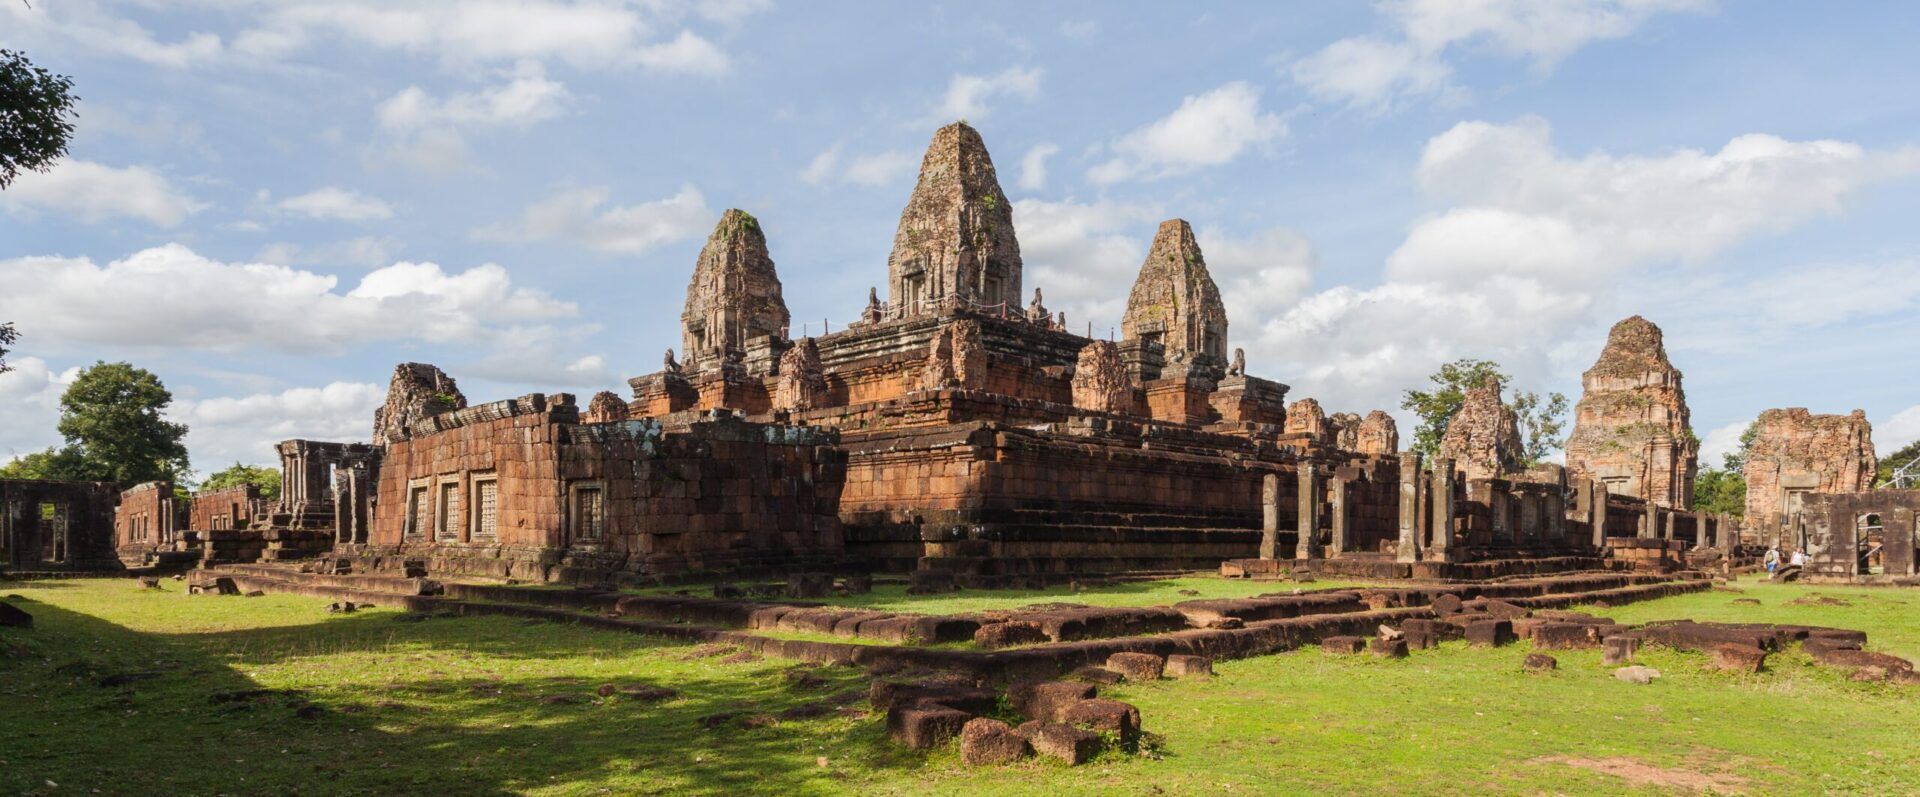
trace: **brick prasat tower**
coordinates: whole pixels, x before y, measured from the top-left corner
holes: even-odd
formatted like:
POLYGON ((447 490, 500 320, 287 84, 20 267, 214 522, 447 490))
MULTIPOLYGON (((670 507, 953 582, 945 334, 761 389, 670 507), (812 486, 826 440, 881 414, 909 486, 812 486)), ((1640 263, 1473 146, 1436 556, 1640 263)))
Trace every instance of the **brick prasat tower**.
POLYGON ((1637 315, 1614 324, 1598 361, 1582 375, 1583 394, 1574 411, 1574 429, 1565 446, 1567 468, 1571 474, 1601 481, 1611 493, 1648 500, 1662 507, 1685 509, 1691 505, 1699 445, 1692 432, 1680 371, 1669 362, 1660 327, 1637 315))

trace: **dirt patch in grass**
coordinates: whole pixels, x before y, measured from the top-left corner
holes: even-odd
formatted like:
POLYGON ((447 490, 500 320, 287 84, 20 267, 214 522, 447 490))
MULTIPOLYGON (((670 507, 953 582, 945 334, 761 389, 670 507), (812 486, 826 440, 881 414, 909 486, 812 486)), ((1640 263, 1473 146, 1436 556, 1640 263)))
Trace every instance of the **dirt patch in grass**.
POLYGON ((1652 787, 1664 790, 1685 790, 1704 793, 1729 794, 1745 794, 1750 783, 1746 778, 1728 773, 1712 773, 1686 769, 1659 767, 1637 759, 1625 757, 1587 758, 1564 756, 1551 756, 1534 759, 1528 763, 1553 763, 1600 773, 1619 778, 1633 785, 1652 787))

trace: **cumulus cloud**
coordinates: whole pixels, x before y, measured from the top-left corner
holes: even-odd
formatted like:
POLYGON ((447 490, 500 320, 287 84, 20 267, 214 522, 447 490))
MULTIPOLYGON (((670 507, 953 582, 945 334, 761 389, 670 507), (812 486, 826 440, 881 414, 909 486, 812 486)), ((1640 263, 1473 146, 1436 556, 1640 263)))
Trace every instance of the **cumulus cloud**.
MULTIPOLYGON (((1740 136, 1714 152, 1685 150, 1650 156, 1596 153, 1574 158, 1554 149, 1546 123, 1531 118, 1511 125, 1465 122, 1429 141, 1416 174, 1426 193, 1452 206, 1418 221, 1387 261, 1386 282, 1373 288, 1339 287, 1310 296, 1263 327, 1248 356, 1266 368, 1293 375, 1311 393, 1339 406, 1384 406, 1442 362, 1466 356, 1496 358, 1523 383, 1557 372, 1552 357, 1565 354, 1570 334, 1592 332, 1601 300, 1619 290, 1642 290, 1652 271, 1685 272, 1654 267, 1701 262, 1745 241, 1840 211, 1847 197, 1872 182, 1920 172, 1914 152, 1875 152, 1835 140, 1796 142, 1765 135, 1740 136)), ((1744 293, 1750 313, 1763 292, 1788 289, 1772 278, 1744 293)), ((1920 279, 1889 278, 1889 296, 1905 295, 1909 281, 1920 294, 1920 279)))
POLYGON ((59 398, 78 375, 78 367, 59 371, 51 369, 46 361, 36 356, 9 358, 10 371, 0 374, 0 463, 8 462, 20 456, 61 443, 55 429, 58 417, 59 398))
POLYGON ((563 190, 548 198, 528 205, 516 221, 484 226, 471 233, 478 240, 521 243, 556 239, 603 252, 639 255, 658 246, 695 238, 705 233, 717 218, 695 186, 686 184, 672 197, 633 205, 604 207, 611 193, 606 187, 584 187, 563 190))
POLYGON ((1084 331, 1091 322, 1096 335, 1103 337, 1107 327, 1117 327, 1125 306, 1127 291, 1137 273, 1162 212, 1157 206, 1108 200, 1092 202, 1025 199, 1014 202, 1014 215, 1019 232, 1027 286, 1041 288, 1050 309, 1067 311, 1069 328, 1084 331))
POLYGON ((34 331, 35 339, 66 343, 190 348, 225 351, 254 347, 297 353, 337 352, 348 346, 378 340, 478 343, 493 341, 510 325, 577 317, 577 306, 513 284, 505 268, 491 263, 452 273, 433 263, 399 262, 368 272, 351 291, 339 292, 338 277, 267 263, 226 263, 205 257, 180 244, 150 248, 100 266, 88 258, 30 257, 0 261, 0 269, 13 279, 9 290, 0 294, 0 315, 34 331), (245 301, 209 301, 208 297, 245 297, 245 301))
POLYGON ((1887 456, 1920 438, 1920 405, 1915 405, 1899 411, 1875 427, 1874 434, 1875 442, 1881 456, 1887 456))
POLYGON ((373 412, 384 402, 386 389, 376 384, 335 381, 321 387, 305 387, 233 397, 176 400, 168 414, 170 419, 188 425, 186 442, 195 467, 205 475, 234 462, 261 465, 278 465, 273 445, 286 439, 365 440, 370 436, 373 412))
POLYGON ((913 173, 920 161, 918 156, 909 151, 895 150, 845 157, 842 145, 837 144, 815 156, 800 176, 803 182, 816 185, 839 183, 876 187, 898 183, 913 173))
POLYGON ((328 186, 303 194, 283 199, 276 204, 277 209, 287 213, 313 219, 326 220, 360 221, 381 220, 392 218, 394 214, 392 207, 384 201, 355 191, 334 186, 328 186))
POLYGON ((1221 292, 1231 326, 1229 335, 1238 335, 1237 329, 1257 330, 1264 321, 1283 312, 1296 302, 1311 286, 1318 259, 1310 241, 1297 230, 1276 227, 1262 230, 1249 237, 1238 238, 1207 228, 1196 230, 1196 236, 1209 269, 1221 292))
POLYGON ((1059 147, 1051 143, 1041 143, 1030 148, 1021 159, 1021 168, 1018 185, 1022 190, 1036 191, 1042 189, 1047 182, 1047 160, 1059 152, 1059 147))
POLYGON ((1287 133, 1287 125, 1280 117, 1260 111, 1260 89, 1246 82, 1235 81, 1201 94, 1185 97, 1179 107, 1169 115, 1122 136, 1111 144, 1112 158, 1092 168, 1088 177, 1096 183, 1107 184, 1132 179, 1157 179, 1229 163, 1249 148, 1265 145, 1287 133))
POLYGON ((1715 428, 1702 436, 1699 454, 1699 463, 1702 468, 1720 468, 1724 462, 1725 456, 1739 449, 1739 439, 1754 419, 1746 419, 1715 428))
POLYGON ((975 75, 957 74, 952 77, 941 102, 927 121, 931 124, 943 124, 962 119, 978 121, 990 113, 989 101, 1003 97, 1031 101, 1039 97, 1042 72, 1039 68, 1011 67, 994 75, 975 75))
POLYGON ((0 29, 6 30, 8 36, 72 51, 106 54, 164 68, 185 68, 208 63, 220 57, 226 51, 219 35, 202 32, 188 33, 173 41, 165 41, 135 21, 115 17, 98 3, 87 0, 36 4, 12 3, 0 4, 0 29))
POLYGON ((208 206, 177 188, 161 174, 141 166, 113 167, 86 160, 62 159, 46 173, 30 172, 22 173, 6 191, 0 191, 0 206, 17 216, 46 212, 74 216, 91 223, 118 218, 137 218, 164 227, 173 227, 208 206))
POLYGON ((418 86, 409 86, 379 104, 375 112, 377 124, 391 139, 390 152, 397 159, 428 171, 450 171, 464 165, 467 133, 501 129, 523 130, 563 114, 573 98, 564 85, 547 77, 543 68, 536 62, 521 62, 503 83, 476 91, 454 93, 441 100, 418 86))
POLYGON ((1711 9, 1710 0, 1570 0, 1543 4, 1527 0, 1403 0, 1380 5, 1396 35, 1345 38, 1291 64, 1290 76, 1317 97, 1377 111, 1405 99, 1456 93, 1449 57, 1462 49, 1482 49, 1504 57, 1527 60, 1536 72, 1546 72, 1571 53, 1594 41, 1626 37, 1659 14, 1711 9))
POLYGON ((278 242, 263 246, 253 259, 259 262, 287 265, 314 264, 375 267, 392 262, 404 246, 398 238, 364 236, 340 241, 315 245, 278 242))

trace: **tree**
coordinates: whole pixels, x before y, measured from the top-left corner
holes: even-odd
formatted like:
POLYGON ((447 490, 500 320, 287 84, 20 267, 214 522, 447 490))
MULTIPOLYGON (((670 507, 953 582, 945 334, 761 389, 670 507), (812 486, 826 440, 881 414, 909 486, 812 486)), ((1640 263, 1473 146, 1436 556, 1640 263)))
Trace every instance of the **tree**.
POLYGON ((200 490, 215 490, 251 484, 259 487, 261 497, 267 499, 278 499, 282 487, 281 474, 278 470, 270 468, 250 466, 235 462, 232 466, 211 475, 200 486, 200 490))
POLYGON ((58 429, 69 445, 86 464, 84 470, 96 479, 116 482, 124 486, 159 480, 181 481, 190 475, 188 453, 183 442, 186 426, 166 420, 161 413, 171 404, 171 395, 155 375, 126 363, 99 363, 82 371, 63 394, 58 429))
MULTIPOLYGON (((1431 456, 1437 452, 1451 420, 1464 403, 1466 390, 1496 380, 1504 384, 1510 381, 1494 361, 1466 358, 1442 365, 1429 379, 1437 387, 1431 391, 1406 390, 1400 408, 1413 411, 1421 420, 1414 432, 1412 450, 1431 456)), ((1515 412, 1522 428, 1524 465, 1531 466, 1543 461, 1546 455, 1560 446, 1568 404, 1564 395, 1552 392, 1544 400, 1535 392, 1517 393, 1504 405, 1515 412)))
MULTIPOLYGON (((1745 463, 1758 431, 1757 421, 1747 427, 1739 439, 1739 446, 1723 455, 1721 468, 1715 468, 1711 465, 1702 465, 1695 478, 1693 508, 1699 511, 1744 517, 1747 491, 1744 470, 1745 463)), ((1689 435, 1698 440, 1689 429, 1689 435)))
POLYGON ((91 469, 91 465, 73 446, 59 448, 49 447, 43 451, 31 453, 0 466, 0 478, 72 481, 98 481, 100 476, 91 469))
POLYGON ((21 171, 46 172, 65 154, 74 128, 68 117, 72 115, 78 98, 72 94, 72 79, 33 65, 22 53, 0 49, 0 190, 8 187, 21 171))
POLYGON ((0 375, 12 370, 4 360, 9 351, 7 347, 17 342, 18 334, 12 323, 0 323, 0 375))
POLYGON ((1920 440, 1916 440, 1886 457, 1880 460, 1876 484, 1880 486, 1886 486, 1890 484, 1895 471, 1920 458, 1920 440))

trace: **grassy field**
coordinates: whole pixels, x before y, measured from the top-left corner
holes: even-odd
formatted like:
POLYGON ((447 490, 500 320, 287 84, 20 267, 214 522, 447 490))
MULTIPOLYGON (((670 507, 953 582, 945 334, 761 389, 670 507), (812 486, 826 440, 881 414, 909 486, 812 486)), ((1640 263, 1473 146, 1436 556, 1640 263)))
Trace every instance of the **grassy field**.
MULTIPOLYGON (((1742 676, 1712 672, 1699 655, 1651 649, 1642 658, 1666 675, 1647 687, 1614 681, 1594 651, 1560 652, 1560 670, 1540 677, 1521 673, 1524 646, 1479 651, 1452 643, 1399 662, 1327 655, 1315 650, 1218 664, 1214 680, 1117 687, 1108 693, 1138 705, 1158 742, 1151 757, 1110 756, 1075 770, 1044 762, 984 770, 963 768, 952 750, 921 756, 886 743, 881 721, 852 711, 781 720, 782 712, 865 687, 859 672, 829 668, 797 683, 780 660, 740 661, 708 648, 570 626, 493 617, 408 619, 388 609, 328 616, 321 600, 289 596, 192 598, 116 580, 4 584, 38 620, 34 630, 0 629, 0 794, 914 794, 1417 794, 1912 793, 1920 761, 1911 730, 1920 724, 1920 691, 1849 681, 1794 652, 1774 657, 1767 672, 1742 676), (601 684, 668 686, 679 693, 663 702, 596 693, 601 684), (728 713, 736 718, 707 730, 701 719, 728 713)), ((1631 622, 1665 617, 1814 623, 1866 629, 1876 649, 1920 657, 1920 593, 1742 584, 1743 593, 1706 592, 1605 611, 1631 622), (1805 601, 1826 595, 1848 606, 1805 601)))

